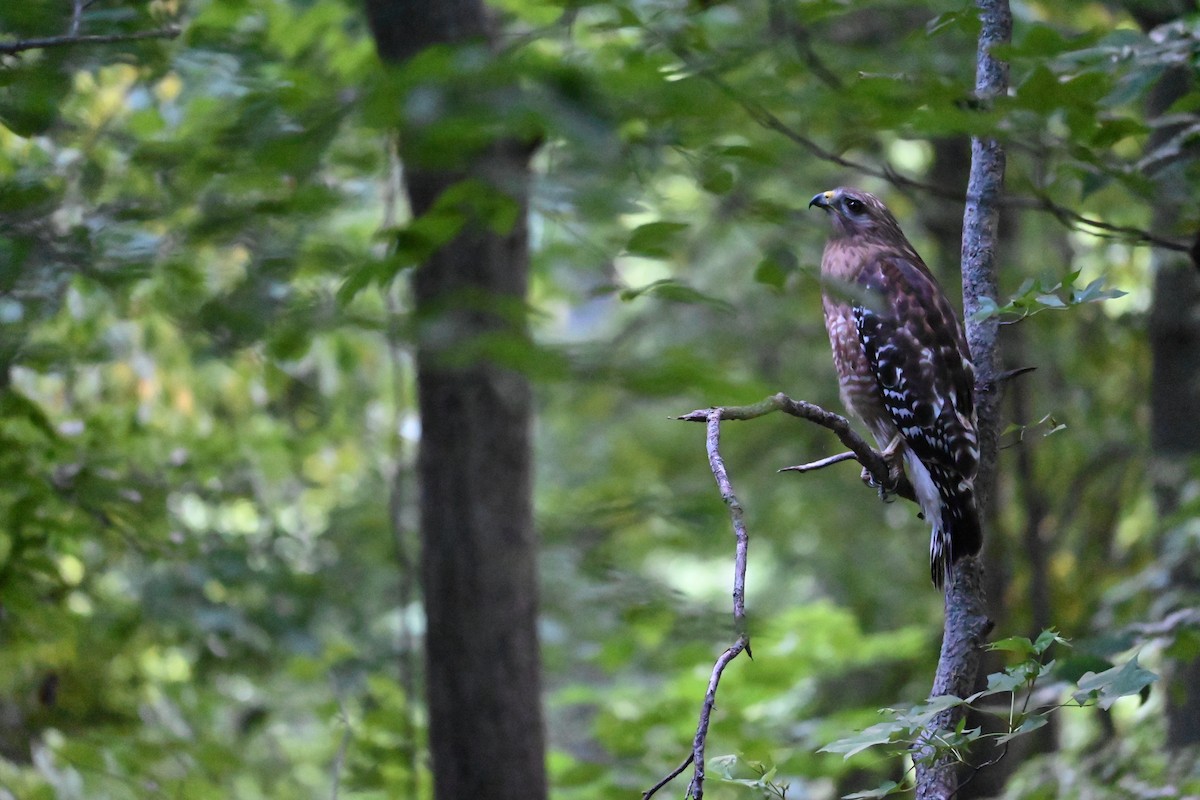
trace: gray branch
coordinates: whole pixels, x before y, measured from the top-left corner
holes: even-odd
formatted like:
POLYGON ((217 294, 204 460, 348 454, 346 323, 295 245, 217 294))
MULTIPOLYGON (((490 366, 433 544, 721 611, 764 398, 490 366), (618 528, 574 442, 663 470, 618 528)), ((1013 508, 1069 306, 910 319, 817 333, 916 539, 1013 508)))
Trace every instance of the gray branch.
POLYGON ((65 35, 0 42, 0 55, 12 55, 31 50, 80 45, 106 44, 149 39, 174 39, 180 35, 181 29, 173 25, 162 29, 122 34, 88 35, 65 35))
POLYGON ((713 667, 702 706, 691 753, 679 766, 643 794, 643 800, 647 800, 684 771, 689 764, 694 765, 693 776, 687 795, 695 800, 702 800, 705 775, 705 750, 710 721, 721 676, 728 664, 744 651, 751 656, 749 635, 746 629, 745 610, 745 582, 748 548, 748 534, 744 521, 743 509, 735 494, 719 449, 720 420, 735 417, 725 417, 723 408, 714 408, 694 413, 683 418, 691 420, 695 414, 704 414, 702 418, 706 423, 706 449, 710 466, 722 498, 729 509, 736 542, 733 587, 733 617, 736 641, 718 657, 713 667))
MULTIPOLYGON (((973 138, 971 167, 964 218, 962 253, 962 278, 968 343, 975 368, 980 457, 976 494, 984 520, 992 491, 998 450, 998 415, 1001 385, 998 373, 998 319, 973 319, 984 298, 998 297, 995 257, 1006 153, 998 141, 991 138, 973 138)), ((952 695, 964 698, 973 691, 981 659, 981 645, 991 628, 983 590, 982 569, 978 558, 961 560, 946 594, 943 642, 931 696, 952 695)), ((976 0, 981 20, 977 58, 976 94, 984 104, 1008 91, 1008 65, 990 54, 993 47, 1011 41, 1012 19, 1008 0, 976 0)), ((953 730, 964 710, 957 706, 935 717, 916 744, 917 800, 949 800, 958 789, 957 761, 949 754, 937 756, 933 743, 940 730, 953 730)))
MULTIPOLYGON (((916 503, 915 492, 902 471, 891 469, 882 454, 855 432, 848 419, 812 403, 792 399, 783 393, 777 393, 755 404, 744 406, 733 406, 693 411, 677 419, 696 422, 706 421, 712 412, 718 412, 721 420, 749 420, 778 411, 813 422, 832 431, 851 452, 853 456, 864 468, 875 484, 887 494, 894 494, 916 503)), ((803 472, 809 470, 790 467, 780 470, 803 472)), ((818 468, 812 465, 804 465, 813 469, 818 468)), ((832 459, 843 460, 839 455, 832 459)))
MULTIPOLYGON (((816 141, 790 125, 763 105, 745 95, 682 46, 647 25, 645 30, 658 41, 667 47, 693 71, 735 102, 762 128, 776 132, 820 160, 840 166, 858 173, 882 179, 897 187, 922 192, 929 195, 957 202, 964 199, 958 191, 952 188, 908 177, 886 163, 879 167, 847 157, 822 146, 816 141)), ((986 200, 968 191, 966 201, 971 204, 993 205, 1048 213, 1069 229, 1100 237, 1110 237, 1136 245, 1146 245, 1177 252, 1192 253, 1194 243, 1163 236, 1138 227, 1115 224, 1089 217, 1058 203, 1042 192, 1028 197, 1013 196, 986 200)), ((984 101, 995 95, 980 94, 977 90, 977 97, 984 101)), ((1003 66, 1004 81, 1007 88, 1007 66, 1003 66)))

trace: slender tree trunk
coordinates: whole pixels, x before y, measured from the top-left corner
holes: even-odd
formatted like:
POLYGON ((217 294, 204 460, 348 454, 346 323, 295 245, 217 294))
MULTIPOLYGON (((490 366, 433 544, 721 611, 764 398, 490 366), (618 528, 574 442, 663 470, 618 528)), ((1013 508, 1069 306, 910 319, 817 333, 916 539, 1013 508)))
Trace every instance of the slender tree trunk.
MULTIPOLYGON (((473 154, 438 153, 440 167, 428 168, 415 154, 429 152, 430 142, 420 144, 422 132, 402 125, 400 152, 413 216, 425 214, 448 189, 469 180, 513 201, 518 209, 514 226, 503 233, 476 215, 468 200, 454 211, 464 216, 463 230, 416 269, 413 284, 418 335, 417 374, 422 434, 418 467, 421 510, 421 573, 426 613, 426 688, 435 795, 439 799, 537 800, 546 796, 537 619, 536 545, 532 521, 531 390, 526 376, 491 359, 488 348, 499 341, 518 348, 528 343, 524 307, 528 279, 527 204, 530 146, 502 139, 473 154)), ((377 48, 384 59, 400 63, 430 45, 486 41, 487 20, 480 0, 366 0, 377 48)))
MULTIPOLYGON (((972 315, 981 308, 984 298, 996 299, 998 282, 995 254, 998 243, 999 201, 1003 187, 1006 154, 999 140, 973 137, 962 239, 962 281, 966 336, 976 374, 976 398, 980 459, 975 491, 982 520, 986 520, 994 484, 999 436, 998 319, 974 319, 972 315)), ((981 659, 981 647, 992 626, 987 614, 983 569, 978 557, 960 560, 952 581, 946 586, 943 640, 931 696, 966 696, 973 690, 981 659)), ((1008 66, 990 51, 1011 41, 1012 18, 1008 0, 976 0, 981 22, 977 54, 976 93, 984 103, 1008 91, 1008 66)), ((948 756, 934 757, 936 732, 954 728, 963 711, 954 707, 936 716, 927 726, 915 746, 917 800, 948 800, 958 792, 957 762, 948 756)))

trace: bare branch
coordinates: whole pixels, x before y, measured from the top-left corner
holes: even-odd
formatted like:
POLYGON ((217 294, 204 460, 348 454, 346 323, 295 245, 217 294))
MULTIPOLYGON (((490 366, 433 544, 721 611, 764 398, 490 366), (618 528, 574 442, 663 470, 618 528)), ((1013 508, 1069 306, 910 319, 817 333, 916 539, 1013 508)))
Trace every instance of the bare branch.
POLYGON ((884 494, 894 494, 915 502, 915 493, 902 471, 892 471, 884 456, 856 433, 848 419, 812 403, 794 400, 780 392, 753 405, 728 407, 693 411, 678 418, 684 421, 705 421, 713 411, 719 412, 723 420, 748 420, 778 411, 813 422, 834 432, 842 443, 850 450, 876 485, 882 488, 884 494))
POLYGON ((1005 207, 1023 209, 1040 210, 1051 214, 1067 228, 1105 238, 1118 238, 1132 244, 1144 244, 1178 252, 1190 252, 1192 246, 1186 242, 1165 237, 1146 230, 1130 226, 1116 225, 1082 215, 1071 209, 1056 203, 1047 196, 1038 194, 1034 197, 1005 197, 1000 203, 1005 207))
POLYGON ((780 468, 777 472, 786 472, 791 471, 803 473, 814 471, 846 461, 851 460, 856 460, 855 454, 850 451, 841 453, 804 464, 780 468))
MULTIPOLYGON (((711 469, 723 500, 729 508, 736 541, 733 589, 733 615, 736 641, 719 656, 714 665, 703 702, 690 756, 677 768, 644 793, 643 800, 648 800, 655 793, 684 771, 690 762, 694 767, 693 776, 687 793, 695 800, 702 800, 705 771, 705 748, 712 713, 720 680, 727 665, 743 651, 752 656, 745 618, 745 580, 748 550, 748 538, 742 507, 734 492, 722 457, 719 452, 720 422, 724 417, 725 408, 712 408, 703 413, 706 424, 706 448, 711 469)), ((770 408, 754 416, 770 412, 770 408)))
POLYGON ((162 29, 121 34, 87 35, 65 35, 0 42, 0 55, 10 55, 32 50, 79 45, 106 44, 149 39, 174 39, 180 35, 181 29, 175 26, 170 26, 162 29))
POLYGON ((821 59, 812 46, 810 31, 792 16, 781 0, 771 0, 769 7, 770 29, 774 32, 787 36, 799 57, 803 59, 808 67, 816 77, 832 89, 840 90, 844 87, 841 78, 821 59))
POLYGON ((82 15, 84 8, 84 4, 83 0, 73 0, 73 9, 71 22, 69 31, 69 35, 74 36, 78 36, 82 21, 82 15))
MULTIPOLYGON (((966 198, 956 190, 905 176, 886 163, 880 167, 849 159, 821 146, 814 140, 800 133, 762 105, 742 94, 713 70, 700 63, 689 52, 647 26, 647 31, 688 65, 689 69, 709 82, 738 105, 761 127, 778 133, 819 159, 859 173, 884 180, 896 187, 919 191, 925 194, 957 202, 974 200, 969 191, 966 198)), ((1088 217, 1055 202, 1042 193, 1032 197, 1006 197, 997 201, 1004 207, 1042 211, 1052 215, 1067 228, 1103 238, 1118 238, 1131 244, 1143 244, 1179 252, 1192 253, 1193 243, 1165 237, 1141 228, 1114 224, 1088 217)))
POLYGON ((648 800, 662 788, 668 784, 682 773, 693 761, 694 754, 690 752, 680 765, 665 776, 657 783, 649 789, 643 792, 643 800, 648 800))
MULTIPOLYGON (((729 508, 736 543, 735 558, 735 570, 733 588, 733 612, 735 633, 741 638, 746 638, 744 592, 748 542, 748 536, 745 526, 742 506, 734 493, 723 459, 719 451, 720 421, 722 417, 720 409, 714 409, 708 414, 706 430, 706 447, 711 470, 717 483, 723 500, 729 508)), ((749 650, 748 639, 744 646, 749 650)))
POLYGON ((750 655, 748 637, 744 634, 739 636, 736 642, 719 657, 713 667, 701 712, 701 716, 693 744, 693 758, 694 772, 688 793, 693 800, 703 800, 703 783, 705 775, 705 767, 704 754, 711 713, 715 705, 716 694, 719 682, 726 666, 744 650, 750 655))

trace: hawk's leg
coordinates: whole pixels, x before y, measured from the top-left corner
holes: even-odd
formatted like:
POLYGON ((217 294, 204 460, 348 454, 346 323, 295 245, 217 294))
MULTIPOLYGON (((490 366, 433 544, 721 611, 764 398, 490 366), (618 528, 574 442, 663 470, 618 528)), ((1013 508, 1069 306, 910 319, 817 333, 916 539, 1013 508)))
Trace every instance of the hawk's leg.
POLYGON ((886 484, 881 484, 867 468, 863 467, 860 478, 870 487, 877 489, 881 500, 885 502, 891 502, 896 489, 904 479, 903 456, 903 449, 904 440, 898 432, 889 443, 881 452, 888 469, 888 475, 886 484))

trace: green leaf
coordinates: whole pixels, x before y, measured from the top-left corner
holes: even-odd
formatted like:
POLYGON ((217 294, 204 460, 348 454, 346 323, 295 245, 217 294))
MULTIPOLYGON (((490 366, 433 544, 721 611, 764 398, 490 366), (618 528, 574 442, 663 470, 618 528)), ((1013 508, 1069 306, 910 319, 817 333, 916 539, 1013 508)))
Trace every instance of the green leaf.
POLYGON ((970 316, 971 321, 980 322, 995 316, 999 315, 1001 310, 995 300, 989 297, 984 296, 979 298, 978 302, 979 306, 970 316))
POLYGON ((14 388, 10 387, 0 393, 0 419, 7 418, 22 418, 29 422, 49 439, 57 441, 60 436, 51 421, 39 405, 14 388))
POLYGON ((986 647, 991 650, 1017 653, 1023 656, 1028 656, 1032 655, 1036 652, 1034 644, 1026 637, 1015 636, 993 642, 986 647))
POLYGON ((888 780, 873 789, 861 791, 849 794, 843 796, 843 800, 866 800, 869 798, 880 798, 895 794, 905 790, 901 784, 892 780, 888 780))
POLYGON ((821 747, 818 752, 840 753, 847 759, 874 746, 902 743, 907 741, 910 730, 909 726, 895 720, 875 724, 851 736, 843 738, 821 747))
POLYGON ((654 258, 666 258, 676 245, 681 233, 690 227, 687 223, 664 221, 657 221, 638 226, 632 232, 625 246, 625 251, 629 254, 654 258))
POLYGON ((1027 682, 1024 674, 1015 672, 1011 670, 1006 670, 999 673, 993 673, 988 676, 988 693, 1014 692, 1021 687, 1027 682))
POLYGON ((766 285, 779 292, 783 289, 788 276, 788 271, 775 258, 767 257, 759 262, 755 269, 753 277, 756 282, 766 285))
POLYGON ((628 302, 645 295, 653 295, 672 302, 688 304, 706 304, 732 314, 734 309, 728 302, 709 296, 687 285, 672 279, 662 279, 641 287, 625 289, 621 291, 619 296, 621 300, 628 302))
POLYGON ((1082 653, 1070 657, 1059 662, 1055 673, 1057 679, 1077 684, 1083 675, 1094 672, 1101 672, 1114 666, 1111 661, 1094 654, 1082 653))
POLYGON ((1002 735, 996 738, 996 743, 1002 744, 1033 731, 1046 725, 1049 721, 1048 715, 1042 714, 1035 714, 1024 718, 1017 727, 1010 732, 1002 735))
POLYGON ((914 706, 907 711, 899 714, 898 719, 914 730, 925 726, 938 715, 947 710, 965 704, 963 699, 953 695, 942 695, 931 698, 923 703, 914 706))
POLYGON ((700 181, 701 187, 712 194, 723 195, 731 191, 735 182, 735 173, 730 167, 723 165, 708 165, 703 170, 700 181))
POLYGON ((1106 288, 1104 276, 1092 281, 1082 289, 1072 290, 1072 303, 1075 304, 1102 301, 1108 299, 1115 299, 1126 295, 1127 293, 1121 290, 1112 288, 1106 288))
POLYGON ((45 54, 40 61, 32 61, 16 68, 0 67, 0 75, 6 78, 5 85, 0 85, 0 123, 21 136, 28 137, 43 133, 51 127, 62 112, 64 98, 70 90, 71 79, 69 70, 58 68, 62 54, 45 54))
MULTIPOLYGON (((1046 629, 1041 632, 1033 645, 1034 651, 1038 654, 1042 654, 1052 645, 1056 643, 1069 647, 1071 643, 1064 638, 1054 629, 1046 629)), ((1056 431, 1065 428, 1065 425, 1055 425, 1047 436, 1056 431)))
POLYGON ((1156 674, 1140 667, 1136 656, 1122 665, 1097 673, 1089 672, 1079 679, 1079 690, 1072 696, 1081 706, 1093 700, 1102 709, 1106 710, 1122 697, 1139 694, 1159 678, 1156 674))
POLYGON ((1037 302, 1045 306, 1052 308, 1065 308, 1066 304, 1062 299, 1055 295, 1051 294, 1041 294, 1036 297, 1037 302))

